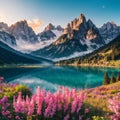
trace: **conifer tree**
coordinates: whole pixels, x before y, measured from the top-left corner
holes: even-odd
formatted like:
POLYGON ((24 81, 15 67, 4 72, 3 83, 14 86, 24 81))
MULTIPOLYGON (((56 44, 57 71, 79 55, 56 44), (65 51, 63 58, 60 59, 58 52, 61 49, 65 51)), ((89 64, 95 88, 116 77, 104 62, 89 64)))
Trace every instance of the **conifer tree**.
POLYGON ((120 73, 118 73, 118 75, 116 79, 116 82, 120 81, 120 73))
POLYGON ((110 84, 117 82, 116 81, 116 77, 115 79, 114 74, 112 74, 112 76, 110 80, 110 84))
POLYGON ((109 72, 105 72, 104 77, 103 85, 108 85, 110 83, 110 79, 108 73, 109 72))

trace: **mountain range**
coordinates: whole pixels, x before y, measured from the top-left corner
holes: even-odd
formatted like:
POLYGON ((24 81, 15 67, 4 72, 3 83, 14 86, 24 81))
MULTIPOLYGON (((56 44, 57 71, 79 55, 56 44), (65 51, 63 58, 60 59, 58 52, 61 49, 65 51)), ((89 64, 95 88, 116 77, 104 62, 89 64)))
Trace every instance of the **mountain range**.
MULTIPOLYGON (((80 57, 67 60, 65 60, 57 62, 57 64, 64 65, 72 64, 73 65, 97 65, 97 66, 100 65, 100 66, 102 65, 106 66, 104 65, 109 66, 109 65, 113 66, 116 66, 115 62, 113 61, 119 61, 120 59, 120 35, 113 40, 104 46, 98 49, 91 53, 84 56, 82 56, 80 57)), ((118 63, 116 62, 117 64, 118 67, 118 63)))
MULTIPOLYGON (((7 45, 6 46, 12 49, 12 53, 15 50, 17 54, 19 51, 21 55, 22 54, 26 56, 27 55, 23 53, 29 53, 32 59, 36 57, 39 62, 38 58, 40 57, 47 58, 54 60, 54 61, 59 60, 77 57, 81 56, 85 56, 85 55, 105 46, 115 39, 116 37, 120 35, 120 26, 117 25, 113 22, 109 22, 105 23, 102 27, 98 28, 90 19, 87 20, 84 14, 79 14, 81 15, 77 18, 76 18, 69 23, 67 25, 64 29, 60 25, 56 26, 55 26, 51 23, 48 24, 43 31, 37 34, 34 31, 29 25, 26 20, 20 21, 10 26, 3 22, 0 22, 0 41, 2 45, 1 46, 7 45)), ((8 53, 10 49, 7 49, 8 53)), ((4 50, 1 51, 4 52, 4 50)))
POLYGON ((85 54, 93 51, 107 44, 120 34, 120 26, 118 26, 114 23, 113 22, 109 22, 105 24, 100 28, 97 28, 93 22, 89 19, 90 20, 86 20, 86 17, 82 14, 78 17, 80 18, 75 18, 74 20, 69 23, 63 31, 62 35, 54 42, 48 46, 45 47, 36 51, 32 52, 32 54, 42 56, 53 59, 65 59, 67 58, 81 56, 85 54))
MULTIPOLYGON (((10 35, 14 37, 13 39, 15 40, 10 39, 6 41, 3 40, 7 38, 3 38, 2 36, 3 41, 7 44, 14 48, 15 49, 16 49, 23 52, 29 52, 34 50, 33 48, 37 49, 42 48, 50 44, 62 34, 63 28, 59 25, 56 27, 50 23, 50 24, 47 25, 43 32, 36 34, 33 29, 29 26, 26 20, 22 20, 24 21, 19 21, 14 24, 10 26, 9 26, 5 23, 1 22, 0 25, 0 31, 10 35), (13 42, 14 40, 14 44, 13 42), (16 43, 16 47, 15 45, 16 43), (35 48, 36 47, 38 48, 35 48)), ((0 34, 1 36, 1 32, 0 34)))

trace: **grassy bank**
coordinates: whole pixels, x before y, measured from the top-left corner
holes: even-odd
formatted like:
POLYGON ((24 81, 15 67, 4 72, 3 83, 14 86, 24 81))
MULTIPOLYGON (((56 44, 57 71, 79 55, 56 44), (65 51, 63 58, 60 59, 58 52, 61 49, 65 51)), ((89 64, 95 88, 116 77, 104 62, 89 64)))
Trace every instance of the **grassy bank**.
POLYGON ((112 61, 100 63, 84 63, 78 64, 78 62, 71 63, 67 63, 64 61, 60 61, 55 63, 57 64, 54 65, 59 66, 73 66, 80 67, 78 66, 83 67, 101 67, 114 68, 120 68, 120 60, 115 60, 117 61, 112 61))
POLYGON ((8 119, 15 120, 119 120, 120 116, 120 82, 116 82, 116 83, 108 85, 104 85, 99 87, 89 89, 81 90, 72 89, 70 90, 69 88, 59 87, 57 92, 53 93, 43 90, 38 87, 36 93, 32 94, 31 93, 30 89, 25 86, 26 85, 11 84, 1 83, 0 86, 0 116, 0 120, 10 120, 8 119))

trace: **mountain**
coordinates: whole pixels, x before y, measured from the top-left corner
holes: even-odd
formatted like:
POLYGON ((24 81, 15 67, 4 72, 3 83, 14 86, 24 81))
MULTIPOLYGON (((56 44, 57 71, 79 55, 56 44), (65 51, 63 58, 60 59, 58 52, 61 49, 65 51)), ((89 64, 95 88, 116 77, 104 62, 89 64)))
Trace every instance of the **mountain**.
POLYGON ((109 22, 105 23, 100 29, 99 27, 99 31, 102 37, 106 43, 110 42, 112 40, 117 37, 120 33, 120 26, 117 25, 113 22, 109 22))
POLYGON ((26 20, 22 21, 17 22, 9 27, 9 33, 15 37, 17 41, 23 41, 34 44, 34 43, 38 42, 38 39, 35 33, 31 27, 29 27, 26 20))
POLYGON ((101 28, 97 28, 93 22, 90 19, 86 20, 86 17, 82 14, 77 18, 76 18, 72 21, 63 29, 60 25, 56 26, 50 23, 46 26, 44 30, 36 35, 32 28, 28 25, 26 20, 17 22, 9 27, 6 23, 0 22, 0 40, 4 42, 11 46, 15 49, 25 53, 30 53, 41 56, 56 60, 61 59, 63 59, 81 56, 89 53, 107 44, 120 34, 120 26, 117 25, 113 22, 108 22, 104 24, 101 28))
POLYGON ((5 23, 4 22, 0 22, 0 31, 7 31, 8 29, 8 25, 5 23))
POLYGON ((53 39, 57 36, 51 31, 55 29, 55 25, 54 27, 51 23, 46 26, 48 27, 45 27, 44 31, 38 34, 39 41, 44 41, 52 39, 53 39))
POLYGON ((64 60, 57 63, 58 64, 66 64, 81 65, 79 64, 88 65, 108 65, 106 66, 111 65, 115 65, 112 63, 116 63, 114 62, 120 60, 120 34, 119 36, 106 45, 91 53, 81 57, 71 59, 67 60, 64 60))
MULTIPOLYGON (((89 18, 88 22, 83 14, 81 14, 79 18, 76 18, 68 24, 64 30, 63 29, 63 34, 54 42, 50 45, 42 49, 32 52, 32 54, 34 54, 42 56, 53 59, 54 58, 58 58, 67 57, 71 55, 72 55, 77 52, 78 53, 86 52, 95 50, 96 49, 105 44, 105 42, 102 38, 99 32, 99 30, 93 23, 89 18)), ((53 29, 53 26, 49 27, 53 29)), ((45 29, 49 30, 48 27, 45 29)))
POLYGON ((59 36, 60 36, 63 31, 63 29, 60 25, 56 27, 50 23, 45 27, 45 28, 43 32, 39 33, 38 36, 39 41, 44 41, 52 39, 54 39, 59 36), (60 35, 57 34, 58 32, 59 34, 60 35))
POLYGON ((1 41, 11 46, 16 46, 16 40, 14 36, 8 33, 2 29, 0 32, 0 41, 1 41))
POLYGON ((39 48, 43 48, 50 45, 51 44, 56 41, 56 40, 60 35, 61 37, 62 32, 63 34, 63 29, 60 25, 56 26, 52 25, 54 24, 49 23, 45 28, 43 31, 44 32, 39 33, 37 36, 40 43, 40 45, 41 47, 39 48))
POLYGON ((63 30, 63 29, 60 25, 56 26, 56 27, 51 24, 51 23, 46 26, 43 32, 39 33, 40 34, 35 34, 35 33, 31 27, 29 27, 26 20, 22 21, 17 22, 9 27, 6 23, 0 22, 0 33, 2 37, 2 39, 1 40, 6 43, 10 46, 16 50, 26 53, 28 53, 35 50, 42 48, 44 48, 44 47, 49 45, 53 42, 62 34, 63 30))
POLYGON ((21 53, 21 52, 16 51, 1 41, 0 42, 0 65, 7 64, 27 64, 38 63, 36 64, 40 63, 38 64, 42 63, 41 64, 47 63, 51 64, 52 62, 52 61, 45 59, 41 57, 37 57, 30 55, 21 53))

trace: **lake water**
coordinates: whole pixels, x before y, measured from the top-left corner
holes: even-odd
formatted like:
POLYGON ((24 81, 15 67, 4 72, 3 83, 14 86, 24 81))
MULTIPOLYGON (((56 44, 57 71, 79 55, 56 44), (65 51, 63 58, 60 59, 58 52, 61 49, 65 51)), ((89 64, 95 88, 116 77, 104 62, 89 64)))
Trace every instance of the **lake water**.
POLYGON ((104 74, 107 70, 110 76, 113 72, 116 76, 119 71, 120 73, 120 69, 114 68, 99 68, 81 67, 64 67, 50 66, 46 67, 48 66, 41 68, 0 68, 0 76, 4 76, 6 82, 15 83, 21 83, 25 84, 29 87, 32 88, 33 92, 34 92, 37 86, 39 86, 43 89, 52 91, 52 92, 56 91, 58 86, 67 86, 70 88, 75 88, 80 89, 87 88, 91 88, 102 85, 104 74))

